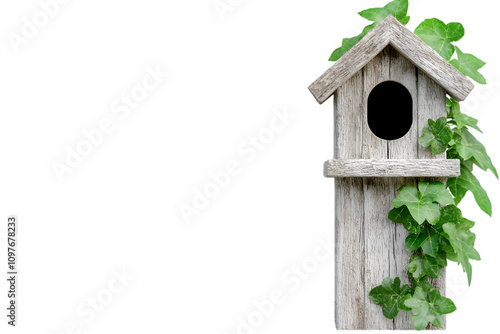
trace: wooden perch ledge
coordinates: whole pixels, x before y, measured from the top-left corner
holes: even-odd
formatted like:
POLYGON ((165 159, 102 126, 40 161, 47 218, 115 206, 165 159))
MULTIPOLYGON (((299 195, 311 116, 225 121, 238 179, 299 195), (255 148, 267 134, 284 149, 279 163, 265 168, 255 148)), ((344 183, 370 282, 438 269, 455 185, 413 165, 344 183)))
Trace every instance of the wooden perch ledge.
POLYGON ((357 159, 352 160, 342 159, 327 160, 324 164, 324 176, 330 178, 361 177, 456 177, 460 176, 460 160, 456 159, 357 159))

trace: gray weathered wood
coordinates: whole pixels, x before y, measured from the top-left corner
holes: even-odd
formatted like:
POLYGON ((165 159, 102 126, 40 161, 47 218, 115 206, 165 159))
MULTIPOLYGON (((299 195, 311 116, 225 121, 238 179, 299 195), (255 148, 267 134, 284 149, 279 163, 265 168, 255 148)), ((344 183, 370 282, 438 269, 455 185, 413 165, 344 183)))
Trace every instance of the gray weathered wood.
POLYGON ((363 189, 363 179, 346 178, 335 180, 335 271, 335 321, 337 329, 365 329, 365 315, 367 294, 364 277, 365 273, 364 226, 364 218, 362 210, 364 196, 363 189), (360 215, 352 213, 361 211, 360 215))
POLYGON ((460 174, 460 161, 457 159, 333 159, 325 162, 324 167, 324 176, 340 178, 345 177, 437 177, 458 177, 460 174))
MULTIPOLYGON (((412 126, 407 134, 400 139, 388 142, 388 159, 418 159, 418 140, 419 136, 418 127, 418 68, 391 46, 391 80, 398 82, 405 86, 411 94, 413 102, 413 121, 412 126)), ((406 273, 411 254, 403 246, 409 233, 402 224, 395 224, 386 217, 385 223, 388 224, 393 231, 392 236, 393 236, 392 245, 400 245, 390 251, 390 278, 400 277, 402 284, 408 284, 409 280, 406 273)), ((415 185, 416 181, 412 178, 405 177, 389 178, 388 183, 389 197, 391 201, 397 196, 397 189, 404 185, 415 185)), ((393 320, 394 324, 394 329, 403 330, 409 330, 414 329, 410 312, 400 312, 398 316, 393 320)), ((388 208, 392 208, 391 203, 388 208)))
POLYGON ((341 87, 337 90, 336 94, 334 114, 334 157, 338 159, 351 159, 362 158, 363 146, 362 132, 363 128, 359 126, 364 123, 363 113, 359 111, 363 108, 364 99, 363 80, 363 73, 361 71, 350 79, 341 87))
MULTIPOLYGON (((398 224, 391 221, 387 218, 387 222, 394 230, 393 248, 391 253, 393 260, 390 267, 390 277, 394 278, 399 276, 403 285, 409 283, 408 272, 407 267, 411 257, 411 253, 406 250, 405 241, 409 233, 402 224, 398 224)), ((394 329, 403 330, 410 330, 414 329, 413 323, 411 319, 411 312, 400 311, 398 315, 394 320, 394 329)), ((417 181, 413 178, 391 178, 389 188, 392 192, 390 195, 392 201, 397 195, 397 190, 404 185, 410 185, 415 186, 417 181)), ((391 210, 393 205, 388 205, 391 210)))
MULTIPOLYGON (((422 129, 428 125, 428 119, 432 119, 435 120, 441 117, 446 117, 446 92, 422 71, 418 71, 418 79, 419 99, 418 97, 419 110, 418 117, 419 133, 422 133, 422 129)), ((438 279, 431 278, 429 282, 440 291, 444 297, 446 294, 446 268, 442 268, 440 271, 440 278, 438 279)), ((446 157, 446 153, 439 155, 434 155, 429 148, 424 148, 419 145, 418 156, 419 159, 433 159, 445 161, 446 157)), ((437 181, 446 183, 446 178, 434 178, 419 179, 421 181, 437 181)), ((426 329, 437 330, 441 329, 430 324, 426 329)), ((446 316, 443 316, 442 327, 444 330, 446 327, 446 316)))
POLYGON ((358 209, 356 213, 363 212, 364 222, 363 230, 364 238, 365 260, 364 267, 364 280, 363 284, 366 292, 364 300, 365 305, 364 320, 364 329, 394 329, 394 321, 390 319, 385 318, 381 312, 380 306, 375 304, 370 300, 368 295, 371 289, 376 286, 381 284, 382 280, 387 277, 391 277, 391 267, 395 266, 393 253, 395 232, 394 225, 388 221, 387 213, 390 208, 392 197, 390 179, 386 178, 363 178, 363 206, 358 209))
MULTIPOLYGON (((442 88, 428 76, 420 70, 418 72, 418 112, 417 116, 418 128, 418 133, 422 135, 423 128, 428 126, 428 120, 431 119, 435 120, 441 117, 446 117, 446 91, 442 88)), ((446 154, 436 155, 432 153, 430 148, 424 148, 419 145, 418 148, 418 158, 425 159, 442 159, 446 158, 446 154)))
POLYGON ((372 59, 390 44, 407 58, 416 66, 437 82, 453 97, 459 101, 463 101, 474 87, 470 81, 448 62, 392 16, 389 16, 373 29, 369 33, 311 85, 309 89, 319 103, 323 103, 342 85, 350 78, 357 73, 372 59))
POLYGON ((466 99, 469 94, 474 88, 474 84, 452 65, 407 28, 392 16, 388 19, 393 22, 392 28, 393 32, 392 38, 390 42, 393 47, 408 58, 413 64, 439 84, 450 95, 458 101, 462 101, 466 99))
MULTIPOLYGON (((365 256, 363 285, 365 290, 364 301, 364 329, 394 329, 393 321, 380 315, 380 309, 370 300, 368 295, 371 288, 368 284, 382 280, 390 275, 390 268, 392 260, 389 255, 392 251, 394 227, 387 223, 387 213, 379 208, 389 208, 391 200, 388 179, 376 178, 363 178, 363 203, 356 213, 363 212, 364 223, 363 228, 365 256), (373 238, 375 234, 379 238, 373 238)), ((362 129, 363 147, 361 161, 376 159, 387 159, 388 153, 388 142, 376 136, 370 129, 367 121, 368 117, 367 98, 372 90, 382 82, 390 80, 392 58, 390 46, 386 46, 380 53, 367 63, 363 70, 365 96, 360 110, 362 114, 363 122, 359 125, 362 129)))
MULTIPOLYGON (((445 297, 446 295, 446 267, 440 268, 439 278, 429 278, 428 280, 435 288, 439 290, 442 296, 445 297)), ((442 328, 439 328, 431 324, 426 327, 427 330, 442 330, 446 329, 446 315, 442 315, 442 328)), ((416 178, 416 184, 421 181, 434 181, 439 182, 446 183, 446 178, 431 178, 416 178)))
POLYGON ((387 159, 388 151, 388 142, 376 136, 370 129, 367 121, 368 117, 367 103, 367 99, 371 91, 382 82, 390 80, 391 51, 389 47, 386 47, 381 53, 368 62, 363 70, 364 88, 365 96, 360 111, 362 115, 362 121, 360 125, 362 129, 363 145, 364 150, 361 157, 364 159, 387 159), (365 149, 369 146, 369 150, 365 149))
MULTIPOLYGON (((410 254, 406 251, 404 241, 408 234, 402 225, 391 222, 387 216, 391 208, 391 202, 400 187, 405 184, 416 185, 422 176, 456 176, 458 171, 457 161, 443 160, 444 155, 436 156, 418 145, 418 139, 429 118, 436 119, 445 115, 445 90, 391 46, 386 46, 365 65, 335 90, 334 109, 334 160, 325 163, 326 176, 335 176, 335 212, 336 249, 335 260, 336 275, 335 282, 335 316, 337 329, 413 329, 410 312, 401 312, 396 319, 390 320, 385 318, 380 307, 369 300, 368 293, 374 287, 380 284, 385 277, 400 277, 403 283, 408 283, 407 266, 410 254), (371 90, 378 84, 388 80, 397 81, 405 86, 411 94, 414 108, 412 128, 404 137, 394 141, 387 141, 379 138, 372 133, 367 123, 367 98, 371 90)), ((431 282, 442 291, 445 289, 445 281, 441 279, 431 282)))
POLYGON ((388 159, 416 159, 418 156, 418 139, 421 132, 418 132, 418 82, 417 69, 410 61, 391 46, 390 47, 391 57, 390 80, 395 81, 406 87, 412 96, 413 104, 413 123, 408 133, 402 138, 388 142, 388 159))

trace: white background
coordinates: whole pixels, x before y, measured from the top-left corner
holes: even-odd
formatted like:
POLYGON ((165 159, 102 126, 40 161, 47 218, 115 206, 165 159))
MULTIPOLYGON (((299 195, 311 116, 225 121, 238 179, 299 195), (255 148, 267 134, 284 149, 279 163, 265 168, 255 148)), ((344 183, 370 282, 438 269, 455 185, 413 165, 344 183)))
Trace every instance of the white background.
MULTIPOLYGON (((322 163, 332 157, 332 101, 319 106, 306 88, 332 64, 326 60, 343 38, 357 35, 366 22, 355 14, 360 10, 384 5, 387 1, 277 0, 233 0, 233 9, 221 18, 213 8, 213 0, 169 1, 141 0, 71 0, 16 53, 7 36, 21 31, 24 17, 30 18, 41 9, 36 0, 1 1, 0 86, 0 220, 6 222, 7 215, 17 214, 20 222, 20 262, 19 327, 8 328, 3 310, 0 333, 64 333, 65 327, 74 322, 83 333, 194 333, 212 334, 237 333, 238 317, 246 318, 255 310, 254 301, 267 300, 274 289, 283 291, 287 298, 253 333, 331 333, 334 329, 334 260, 330 256, 294 291, 281 278, 293 266, 310 257, 318 244, 316 238, 326 238, 333 233, 334 181, 322 177, 322 163), (53 170, 52 163, 65 161, 68 146, 75 148, 85 138, 81 131, 94 129, 107 117, 115 123, 113 132, 104 136, 103 142, 60 182, 53 170), (220 171, 232 160, 239 161, 241 172, 187 224, 179 212, 179 204, 191 205, 196 189, 201 189, 211 181, 209 173, 220 171), (148 66, 170 72, 168 78, 122 121, 112 109, 113 102, 142 83, 148 66), (290 110, 297 117, 252 159, 239 153, 237 148, 270 124, 274 108, 290 110), (76 311, 89 298, 103 294, 116 271, 124 269, 134 278, 89 322, 76 311)), ((464 52, 472 52, 489 64, 482 71, 490 83, 490 90, 476 88, 465 110, 478 119, 485 134, 477 136, 485 143, 494 162, 500 167, 499 131, 500 71, 496 3, 487 0, 459 1, 411 0, 409 29, 413 29, 425 18, 437 17, 446 22, 457 21, 464 23, 467 36, 458 44, 464 52)), ((477 247, 483 261, 474 263, 473 285, 468 289, 465 275, 453 262, 448 270, 448 294, 457 305, 457 311, 447 317, 449 334, 496 327, 498 314, 498 284, 499 184, 492 175, 477 171, 481 182, 489 193, 495 210, 492 220, 479 210, 469 193, 461 206, 465 216, 476 221, 477 247)), ((6 304, 6 281, 2 279, 0 287, 1 310, 6 304)), ((1 254, 2 273, 6 260, 1 254)))

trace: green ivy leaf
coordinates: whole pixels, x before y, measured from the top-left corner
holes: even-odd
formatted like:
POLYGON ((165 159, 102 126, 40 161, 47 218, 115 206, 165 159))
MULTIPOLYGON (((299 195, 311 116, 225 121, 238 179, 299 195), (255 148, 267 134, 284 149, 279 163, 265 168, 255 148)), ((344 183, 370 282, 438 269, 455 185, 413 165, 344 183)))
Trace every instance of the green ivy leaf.
POLYGON ((395 208, 390 211, 388 215, 389 219, 396 223, 403 224, 404 228, 411 233, 418 234, 420 233, 420 225, 414 220, 406 206, 402 206, 399 208, 395 208))
POLYGON ((369 298, 375 303, 382 306, 384 316, 390 319, 394 318, 398 315, 399 309, 410 310, 404 305, 404 301, 409 297, 410 288, 411 289, 409 285, 405 285, 401 288, 401 282, 399 276, 393 280, 390 278, 385 278, 382 283, 382 285, 376 287, 371 290, 369 294, 369 298))
POLYGON ((455 198, 455 204, 458 205, 464 197, 466 195, 467 191, 471 191, 478 205, 484 212, 490 216, 492 215, 492 207, 491 202, 486 191, 482 187, 480 183, 477 178, 473 175, 469 169, 462 165, 461 168, 461 176, 454 178, 448 178, 447 184, 451 192, 455 198))
POLYGON ((456 310, 456 306, 454 304, 451 299, 444 297, 441 296, 439 290, 435 289, 432 289, 429 293, 429 300, 432 306, 432 304, 433 304, 437 312, 441 314, 448 314, 453 312, 456 310))
POLYGON ((359 12, 359 15, 373 22, 373 23, 365 27, 360 35, 353 37, 343 39, 341 47, 334 50, 329 59, 329 61, 336 61, 340 58, 355 45, 372 29, 389 15, 393 15, 397 19, 404 25, 405 25, 409 22, 410 18, 407 14, 409 3, 408 5, 408 0, 395 0, 380 8, 372 8, 359 12))
POLYGON ((442 315, 451 313, 456 310, 456 307, 452 301, 446 297, 442 297, 437 289, 431 289, 428 294, 420 287, 418 285, 413 296, 405 300, 404 305, 411 309, 412 313, 412 320, 416 330, 423 330, 430 323, 431 323, 440 328, 442 327, 442 315))
POLYGON ((496 169, 486 151, 484 145, 479 142, 466 128, 464 128, 454 135, 456 143, 455 149, 462 158, 464 160, 468 160, 474 157, 474 161, 476 164, 478 166, 486 172, 489 168, 498 179, 498 174, 496 169))
POLYGON ((446 98, 446 105, 447 117, 449 118, 453 118, 452 112, 451 108, 452 104, 451 100, 448 98, 446 98))
POLYGON ((456 126, 458 130, 468 126, 473 128, 482 133, 481 129, 477 126, 478 120, 474 118, 462 113, 459 102, 458 102, 452 98, 447 100, 447 106, 449 104, 449 108, 448 117, 453 119, 453 121, 456 126))
POLYGON ((443 237, 444 238, 441 238, 440 250, 444 252, 447 259, 456 262, 458 262, 458 257, 450 243, 449 240, 443 237))
POLYGON ((449 192, 445 187, 443 183, 437 182, 420 182, 418 186, 419 189, 413 186, 403 186, 398 191, 398 195, 392 202, 395 208, 399 208, 404 205, 408 208, 413 218, 421 225, 422 225, 426 219, 430 224, 434 224, 440 219, 440 209, 439 204, 443 205, 454 204, 453 198, 449 192))
POLYGON ((474 226, 474 222, 464 219, 463 219, 457 224, 448 223, 443 225, 443 229, 447 236, 457 256, 457 262, 462 265, 463 269, 467 274, 469 286, 470 286, 472 277, 472 267, 469 260, 480 260, 480 255, 474 247, 475 239, 475 234, 470 231, 470 228, 474 226))
POLYGON ((436 259, 430 256, 419 254, 415 254, 417 255, 413 255, 408 265, 408 270, 412 275, 414 279, 418 281, 424 277, 429 276, 435 278, 439 278, 439 271, 440 267, 436 259))
MULTIPOLYGON (((447 259, 456 262, 458 261, 458 256, 451 244, 449 240, 449 237, 446 233, 442 228, 443 225, 448 224, 458 224, 467 221, 466 219, 462 217, 462 213, 460 209, 454 205, 448 205, 448 206, 441 208, 441 217, 437 224, 433 228, 440 234, 439 243, 439 250, 436 259, 439 265, 443 267, 447 265, 447 259)), ((473 222, 471 222, 470 228, 473 226, 473 222)))
POLYGON ((454 53, 455 49, 451 42, 455 42, 461 39, 465 33, 464 27, 459 23, 450 23, 446 25, 441 21, 435 18, 424 20, 415 30, 415 34, 419 37, 445 59, 449 61, 454 53))
POLYGON ((409 4, 408 0, 396 0, 389 3, 385 6, 381 8, 373 8, 362 11, 358 13, 360 16, 377 24, 384 20, 387 16, 392 15, 405 26, 411 18, 407 15, 409 4))
POLYGON ((424 254, 431 256, 436 258, 439 250, 440 240, 440 234, 435 230, 432 227, 426 226, 420 234, 409 234, 405 241, 405 245, 406 249, 410 252, 415 251, 421 248, 424 254))
POLYGON ((423 235, 425 236, 424 242, 421 244, 421 248, 424 254, 431 256, 435 258, 437 257, 439 249, 440 239, 440 235, 436 230, 431 227, 427 227, 425 230, 423 235))
POLYGON ((423 130, 423 135, 420 137, 419 142, 423 147, 427 147, 431 146, 431 150, 433 154, 440 154, 445 153, 448 147, 448 143, 453 139, 453 134, 447 123, 447 120, 444 116, 436 121, 429 119, 428 122, 429 127, 425 127, 423 130))
MULTIPOLYGON (((440 238, 440 246, 439 244, 440 249, 435 258, 437 263, 440 267, 446 267, 447 265, 447 259, 448 255, 446 251, 442 249, 442 245, 441 240, 445 239, 441 237, 440 238)), ((453 254, 455 254, 454 252, 453 254)))
POLYGON ((418 186, 422 200, 427 199, 434 202, 438 203, 444 206, 447 205, 453 204, 454 202, 453 198, 450 193, 446 188, 444 184, 440 182, 419 182, 418 186))
POLYGON ((442 208, 441 208, 440 212, 441 212, 439 221, 434 225, 435 230, 440 230, 444 224, 449 223, 455 223, 459 221, 462 217, 462 213, 460 209, 455 205, 449 205, 442 208))
POLYGON ((421 225, 426 220, 435 222, 439 217, 439 205, 430 201, 421 201, 419 192, 416 187, 410 186, 404 186, 398 190, 398 196, 391 203, 397 208, 401 207, 402 205, 406 205, 414 219, 421 225))
POLYGON ((455 49, 457 53, 457 58, 450 61, 451 64, 456 68, 463 74, 469 77, 475 81, 481 84, 486 84, 486 80, 483 75, 477 71, 482 68, 486 63, 473 55, 464 53, 457 47, 455 45, 455 49))
POLYGON ((329 61, 336 61, 339 59, 348 51, 362 39, 366 34, 367 33, 363 33, 359 35, 354 37, 349 38, 345 38, 343 39, 341 47, 340 47, 335 50, 334 50, 329 59, 329 61))
POLYGON ((411 234, 409 235, 408 235, 405 241, 405 246, 407 251, 411 252, 415 251, 420 248, 423 243, 424 243, 426 239, 426 235, 424 234, 411 234))
POLYGON ((421 287, 425 292, 429 292, 430 290, 434 289, 434 286, 430 283, 426 281, 419 281, 418 283, 417 281, 417 286, 421 287))

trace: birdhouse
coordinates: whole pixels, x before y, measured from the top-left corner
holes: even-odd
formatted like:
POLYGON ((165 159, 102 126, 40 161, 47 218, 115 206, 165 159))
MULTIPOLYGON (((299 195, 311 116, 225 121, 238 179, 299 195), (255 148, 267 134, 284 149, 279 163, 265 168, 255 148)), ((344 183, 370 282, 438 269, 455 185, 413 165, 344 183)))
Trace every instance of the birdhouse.
MULTIPOLYGON (((401 224, 395 224, 388 219, 388 213, 399 188, 404 184, 416 185, 418 181, 445 181, 447 177, 456 177, 460 175, 460 161, 447 159, 445 154, 433 155, 430 150, 419 145, 418 141, 424 127, 428 126, 428 120, 446 117, 446 94, 459 101, 464 100, 473 88, 473 84, 447 61, 393 17, 389 16, 372 30, 308 88, 320 104, 334 95, 334 158, 324 163, 324 176, 335 179, 335 316, 337 329, 413 329, 410 312, 403 312, 395 319, 391 320, 384 317, 380 308, 368 299, 369 292, 387 277, 399 277, 407 284, 407 266, 410 254, 405 250, 405 239, 408 233, 401 224)), ((446 291, 445 282, 444 278, 430 282, 441 291, 446 291)))

